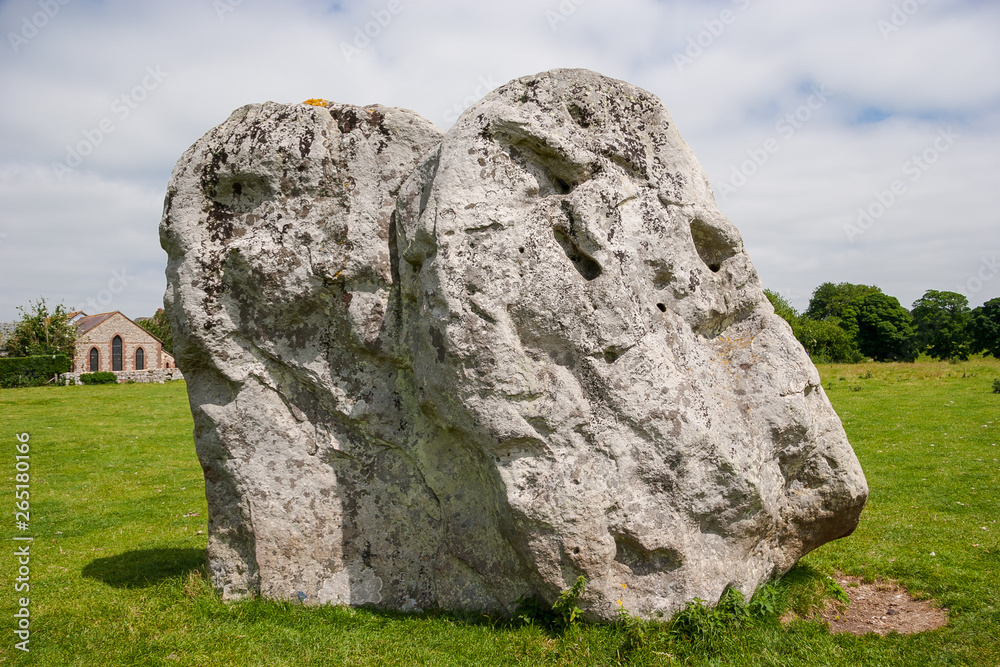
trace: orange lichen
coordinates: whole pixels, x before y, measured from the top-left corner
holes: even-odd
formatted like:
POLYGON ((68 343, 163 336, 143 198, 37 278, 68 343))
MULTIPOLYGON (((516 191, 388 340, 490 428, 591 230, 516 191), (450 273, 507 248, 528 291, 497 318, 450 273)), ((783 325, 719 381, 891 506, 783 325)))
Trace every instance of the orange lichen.
POLYGON ((328 102, 327 100, 319 98, 312 98, 303 102, 303 104, 314 106, 320 106, 324 107, 327 106, 328 102))

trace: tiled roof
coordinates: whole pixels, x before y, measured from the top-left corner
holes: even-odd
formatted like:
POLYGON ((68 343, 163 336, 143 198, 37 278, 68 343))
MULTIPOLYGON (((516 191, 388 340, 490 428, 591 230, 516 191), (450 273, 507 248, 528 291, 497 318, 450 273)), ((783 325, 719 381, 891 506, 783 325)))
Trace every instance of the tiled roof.
POLYGON ((90 316, 85 316, 80 318, 74 322, 77 328, 77 334, 81 336, 111 317, 117 313, 117 311, 114 312, 106 313, 90 316))
MULTIPOLYGON (((78 311, 79 317, 72 322, 77 328, 77 335, 82 336, 106 320, 115 315, 120 315, 125 319, 138 327, 142 329, 134 320, 132 320, 119 311, 117 311, 90 316, 78 311)), ((149 331, 144 330, 145 334, 151 336, 162 344, 164 342, 149 331)), ((142 319, 153 319, 151 318, 139 318, 142 319)))

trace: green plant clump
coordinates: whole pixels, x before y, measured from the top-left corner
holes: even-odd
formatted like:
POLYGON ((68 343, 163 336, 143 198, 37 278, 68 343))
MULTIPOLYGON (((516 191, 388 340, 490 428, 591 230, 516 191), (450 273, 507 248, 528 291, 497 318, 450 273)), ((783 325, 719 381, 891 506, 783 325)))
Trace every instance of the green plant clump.
POLYGON ((105 372, 85 373, 81 374, 80 377, 81 382, 86 385, 111 384, 117 383, 117 376, 112 372, 103 371, 105 372))

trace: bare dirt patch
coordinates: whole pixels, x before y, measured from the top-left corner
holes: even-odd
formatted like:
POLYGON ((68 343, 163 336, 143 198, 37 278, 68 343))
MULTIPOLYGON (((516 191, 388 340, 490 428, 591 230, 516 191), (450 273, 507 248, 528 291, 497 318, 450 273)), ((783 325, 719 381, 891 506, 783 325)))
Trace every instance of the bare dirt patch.
POLYGON ((930 600, 915 600, 906 589, 892 581, 877 581, 873 583, 864 583, 862 579, 837 573, 835 579, 851 599, 848 607, 837 601, 828 601, 822 609, 814 615, 813 619, 825 622, 833 633, 849 633, 861 635, 873 632, 883 636, 891 632, 906 634, 935 630, 947 624, 947 613, 930 600))

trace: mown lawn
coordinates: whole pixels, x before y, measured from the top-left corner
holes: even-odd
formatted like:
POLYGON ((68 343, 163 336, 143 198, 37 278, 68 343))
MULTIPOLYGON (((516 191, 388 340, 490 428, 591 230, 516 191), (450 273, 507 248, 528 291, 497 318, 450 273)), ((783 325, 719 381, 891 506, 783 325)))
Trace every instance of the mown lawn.
POLYGON ((679 638, 664 623, 612 627, 578 624, 561 633, 491 618, 440 614, 405 615, 256 601, 222 605, 205 581, 204 562, 206 512, 201 471, 193 452, 192 426, 183 383, 0 390, 0 447, 5 473, 0 502, 7 506, 0 550, 0 663, 32 665, 563 665, 1000 665, 1000 394, 991 393, 991 380, 1000 376, 1000 362, 992 359, 957 363, 828 365, 820 368, 825 388, 842 418, 868 478, 872 494, 856 534, 808 554, 782 591, 799 597, 822 576, 839 570, 868 578, 893 577, 919 595, 933 597, 949 610, 948 626, 919 635, 832 635, 816 622, 796 621, 784 626, 766 615, 698 640, 679 638), (16 575, 15 536, 31 535, 29 654, 15 648, 16 575), (14 522, 16 433, 30 434, 30 531, 18 531, 14 522))

